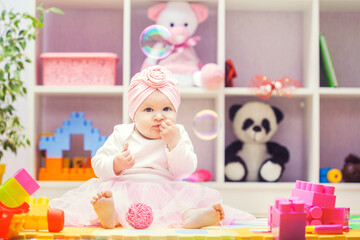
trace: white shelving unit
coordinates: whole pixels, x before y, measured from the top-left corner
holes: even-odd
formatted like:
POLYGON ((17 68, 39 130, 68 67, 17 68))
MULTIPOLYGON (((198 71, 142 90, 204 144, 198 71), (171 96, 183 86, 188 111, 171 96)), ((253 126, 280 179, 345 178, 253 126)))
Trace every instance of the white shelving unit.
MULTIPOLYGON (((336 36, 341 29, 330 26, 335 20, 347 23, 343 27, 348 35, 342 39, 344 46, 351 36, 355 37, 358 23, 349 22, 348 18, 360 20, 360 1, 354 0, 198 0, 210 8, 209 18, 198 27, 198 33, 203 39, 195 48, 204 63, 215 62, 223 66, 227 58, 234 62, 238 76, 235 80, 235 87, 210 91, 200 88, 181 88, 182 102, 178 122, 184 124, 190 135, 199 159, 199 168, 205 168, 212 172, 213 180, 204 184, 219 190, 223 195, 226 204, 260 215, 266 214, 268 205, 277 197, 289 197, 297 179, 319 182, 319 169, 325 167, 342 168, 346 155, 351 152, 360 156, 359 118, 360 108, 356 106, 360 96, 360 81, 356 82, 358 77, 356 67, 359 60, 360 43, 350 47, 356 49, 348 62, 336 36), (280 108, 285 117, 273 139, 290 150, 290 159, 280 183, 230 183, 224 181, 224 149, 236 139, 227 113, 232 104, 259 100, 247 88, 248 81, 256 74, 263 74, 274 80, 287 76, 302 81, 303 87, 295 91, 292 98, 285 98, 273 95, 267 102, 280 108), (319 51, 318 36, 323 30, 327 35, 330 48, 341 88, 334 89, 320 86, 319 51), (212 141, 201 140, 191 131, 193 115, 204 109, 212 109, 218 113, 222 126, 216 139, 212 141), (346 127, 351 129, 343 131, 346 127)), ((65 16, 46 15, 44 29, 31 49, 35 63, 30 74, 29 95, 30 123, 32 146, 29 170, 36 177, 41 163, 37 149, 39 133, 52 132, 67 119, 71 111, 85 111, 87 119, 92 120, 102 135, 110 135, 113 125, 129 122, 127 104, 127 87, 131 78, 139 69, 145 57, 138 46, 138 36, 145 27, 153 23, 146 18, 146 9, 159 1, 131 0, 100 0, 82 1, 60 0, 34 0, 34 7, 43 2, 45 7, 58 7, 65 11, 65 16), (117 85, 112 87, 51 87, 41 85, 41 71, 40 52, 79 51, 100 51, 116 52, 119 56, 117 85)), ((337 205, 351 207, 351 214, 360 214, 360 208, 356 201, 360 196, 360 183, 337 183, 336 187, 337 205)), ((49 182, 40 182, 41 187, 36 195, 52 197, 58 196, 68 190, 79 186, 81 182, 49 182)))

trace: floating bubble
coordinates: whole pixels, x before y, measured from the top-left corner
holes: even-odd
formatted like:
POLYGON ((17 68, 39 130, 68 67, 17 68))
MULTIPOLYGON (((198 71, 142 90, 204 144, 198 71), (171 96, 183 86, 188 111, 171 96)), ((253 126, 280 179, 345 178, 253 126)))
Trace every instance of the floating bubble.
POLYGON ((196 114, 193 120, 193 127, 194 131, 197 136, 198 137, 203 140, 212 140, 216 138, 218 134, 221 127, 221 123, 216 112, 212 110, 202 110, 196 114))
POLYGON ((146 56, 156 59, 161 59, 166 57, 173 51, 174 47, 174 46, 171 42, 171 34, 169 30, 163 26, 159 25, 152 25, 146 28, 145 28, 140 37, 140 45, 141 49, 146 56))

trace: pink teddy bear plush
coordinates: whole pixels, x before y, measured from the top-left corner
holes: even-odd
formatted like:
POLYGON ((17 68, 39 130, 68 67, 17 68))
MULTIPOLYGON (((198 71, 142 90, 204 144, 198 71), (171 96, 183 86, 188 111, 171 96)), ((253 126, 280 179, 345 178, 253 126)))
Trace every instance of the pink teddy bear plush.
POLYGON ((201 4, 182 2, 169 2, 167 3, 160 3, 153 6, 148 9, 148 18, 156 22, 157 25, 161 25, 167 28, 170 32, 172 36, 172 40, 175 46, 173 51, 165 58, 158 60, 148 57, 145 60, 142 66, 142 69, 154 65, 161 65, 166 67, 172 72, 179 82, 181 86, 187 87, 194 86, 203 86, 209 89, 217 89, 224 80, 224 74, 221 68, 215 64, 206 64, 204 67, 193 48, 201 38, 198 36, 193 36, 199 24, 206 20, 208 16, 208 8, 201 4))

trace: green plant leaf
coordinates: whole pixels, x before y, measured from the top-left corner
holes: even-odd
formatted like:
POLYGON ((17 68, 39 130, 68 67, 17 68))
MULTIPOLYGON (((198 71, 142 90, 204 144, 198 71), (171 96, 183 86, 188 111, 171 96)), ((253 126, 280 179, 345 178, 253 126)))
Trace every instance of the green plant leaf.
POLYGON ((4 22, 6 14, 6 10, 3 10, 1 14, 1 20, 3 20, 4 22))
POLYGON ((24 86, 24 81, 21 77, 26 66, 25 62, 31 63, 31 59, 26 56, 26 49, 28 45, 28 41, 35 39, 38 32, 44 25, 44 21, 45 13, 49 12, 53 12, 57 14, 63 14, 62 10, 55 8, 44 9, 42 3, 38 7, 38 18, 32 16, 28 13, 19 13, 13 10, 4 9, 1 11, 0 36, 0 161, 3 156, 3 152, 9 150, 16 154, 18 148, 23 146, 30 145, 30 141, 23 132, 24 128, 21 124, 14 107, 14 104, 18 97, 27 94, 27 90, 24 86))
POLYGON ((50 11, 57 14, 62 15, 64 15, 64 13, 61 9, 53 7, 48 9, 50 10, 48 11, 50 11))

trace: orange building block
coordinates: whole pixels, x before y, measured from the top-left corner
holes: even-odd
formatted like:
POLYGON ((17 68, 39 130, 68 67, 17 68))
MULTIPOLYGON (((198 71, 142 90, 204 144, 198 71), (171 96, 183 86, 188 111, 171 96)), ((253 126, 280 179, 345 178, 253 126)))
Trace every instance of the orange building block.
POLYGON ((65 168, 63 167, 63 163, 64 159, 62 158, 46 158, 45 168, 40 168, 39 171, 39 175, 38 179, 41 181, 85 181, 96 177, 96 176, 92 168, 65 168))

